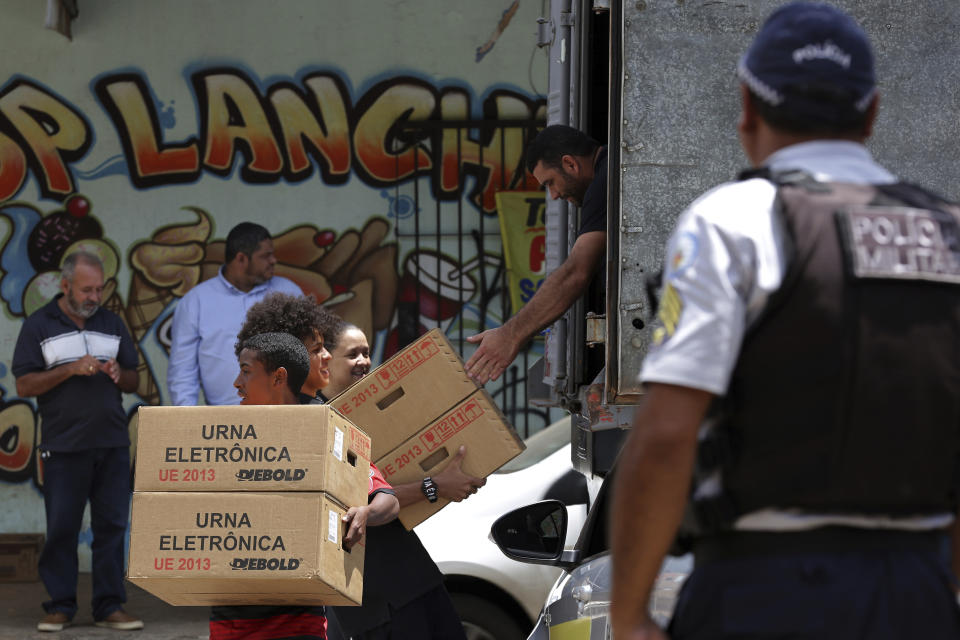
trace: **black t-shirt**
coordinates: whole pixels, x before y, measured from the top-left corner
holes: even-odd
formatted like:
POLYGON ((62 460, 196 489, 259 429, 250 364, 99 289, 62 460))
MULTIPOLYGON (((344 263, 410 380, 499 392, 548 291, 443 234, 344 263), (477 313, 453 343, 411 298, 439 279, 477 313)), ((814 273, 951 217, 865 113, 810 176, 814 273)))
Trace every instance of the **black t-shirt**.
POLYGON ((309 405, 313 404, 320 405, 326 404, 326 399, 316 396, 311 396, 302 392, 298 393, 298 401, 301 405, 305 404, 309 405))
POLYGON ((364 567, 363 604, 359 607, 332 607, 340 625, 347 636, 356 635, 391 621, 390 611, 401 607, 443 583, 443 576, 414 531, 407 531, 398 519, 381 526, 368 527, 364 567))
POLYGON ((581 224, 578 235, 594 231, 606 231, 607 225, 607 147, 603 145, 598 152, 594 166, 594 177, 584 196, 581 212, 581 224))
MULTIPOLYGON (((382 525, 367 527, 366 534, 362 607, 332 607, 339 627, 347 638, 390 622, 390 611, 401 607, 443 583, 442 574, 414 532, 406 530, 398 519, 382 525)), ((323 403, 301 393, 301 404, 323 403)), ((395 493, 391 490, 378 489, 369 495, 370 500, 379 492, 395 493)))

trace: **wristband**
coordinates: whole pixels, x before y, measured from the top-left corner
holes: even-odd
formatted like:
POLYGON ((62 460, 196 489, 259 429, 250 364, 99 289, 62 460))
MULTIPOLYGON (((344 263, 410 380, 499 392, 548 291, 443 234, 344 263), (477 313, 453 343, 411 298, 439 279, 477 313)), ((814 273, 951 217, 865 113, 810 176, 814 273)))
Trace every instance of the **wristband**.
POLYGON ((435 503, 438 499, 438 487, 431 477, 428 476, 423 479, 421 489, 422 492, 426 498, 430 503, 435 503))

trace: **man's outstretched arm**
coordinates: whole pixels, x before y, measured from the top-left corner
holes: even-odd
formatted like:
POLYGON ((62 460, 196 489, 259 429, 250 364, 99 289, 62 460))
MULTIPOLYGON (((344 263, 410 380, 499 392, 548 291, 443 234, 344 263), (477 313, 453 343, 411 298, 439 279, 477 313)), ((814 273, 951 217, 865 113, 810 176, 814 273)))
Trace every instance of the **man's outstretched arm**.
POLYGON ((636 412, 632 430, 618 459, 611 516, 611 548, 614 561, 612 604, 612 618, 615 638, 626 640, 648 640, 666 638, 649 616, 648 607, 652 589, 664 557, 672 544, 688 499, 699 427, 713 397, 711 393, 685 387, 652 383, 642 404, 636 412))
POLYGON ((584 294, 594 274, 603 261, 606 251, 606 232, 594 231, 578 236, 566 260, 544 280, 537 292, 523 308, 500 327, 488 330, 467 338, 469 342, 480 344, 466 364, 466 372, 481 384, 497 379, 515 358, 521 347, 536 333, 556 320, 580 297, 584 294))

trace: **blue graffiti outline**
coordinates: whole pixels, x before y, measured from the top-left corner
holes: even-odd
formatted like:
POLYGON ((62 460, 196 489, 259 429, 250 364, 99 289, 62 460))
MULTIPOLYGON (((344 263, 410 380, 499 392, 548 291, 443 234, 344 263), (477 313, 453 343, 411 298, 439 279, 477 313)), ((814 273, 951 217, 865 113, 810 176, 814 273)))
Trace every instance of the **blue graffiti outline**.
POLYGON ((387 218, 393 217, 398 221, 408 219, 416 213, 420 213, 423 208, 414 206, 415 202, 413 198, 404 194, 391 197, 389 189, 382 189, 380 192, 381 198, 388 200, 388 207, 387 218))
POLYGON ((175 296, 160 312, 139 341, 140 352, 150 374, 156 383, 159 391, 161 404, 167 404, 170 400, 164 396, 168 391, 166 384, 158 377, 153 355, 156 350, 167 357, 169 363, 169 354, 160 339, 158 332, 165 322, 175 311, 177 305, 182 298, 175 296))
POLYGON ((23 295, 31 279, 36 275, 36 271, 30 261, 28 251, 28 241, 30 234, 43 217, 39 209, 31 204, 17 201, 0 206, 0 217, 6 217, 10 223, 11 231, 0 252, 0 265, 4 272, 0 282, 0 297, 14 315, 24 314, 23 303, 23 295))

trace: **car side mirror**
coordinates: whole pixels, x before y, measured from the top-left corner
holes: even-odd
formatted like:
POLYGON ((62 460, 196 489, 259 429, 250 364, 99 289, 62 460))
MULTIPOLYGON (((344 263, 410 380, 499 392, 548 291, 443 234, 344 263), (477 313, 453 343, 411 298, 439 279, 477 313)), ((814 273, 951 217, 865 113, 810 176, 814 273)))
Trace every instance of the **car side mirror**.
POLYGON ((556 500, 547 500, 514 510, 500 517, 491 527, 491 536, 494 542, 506 556, 512 559, 528 563, 564 566, 571 566, 576 563, 576 552, 565 550, 566 533, 568 516, 564 504, 556 500))

